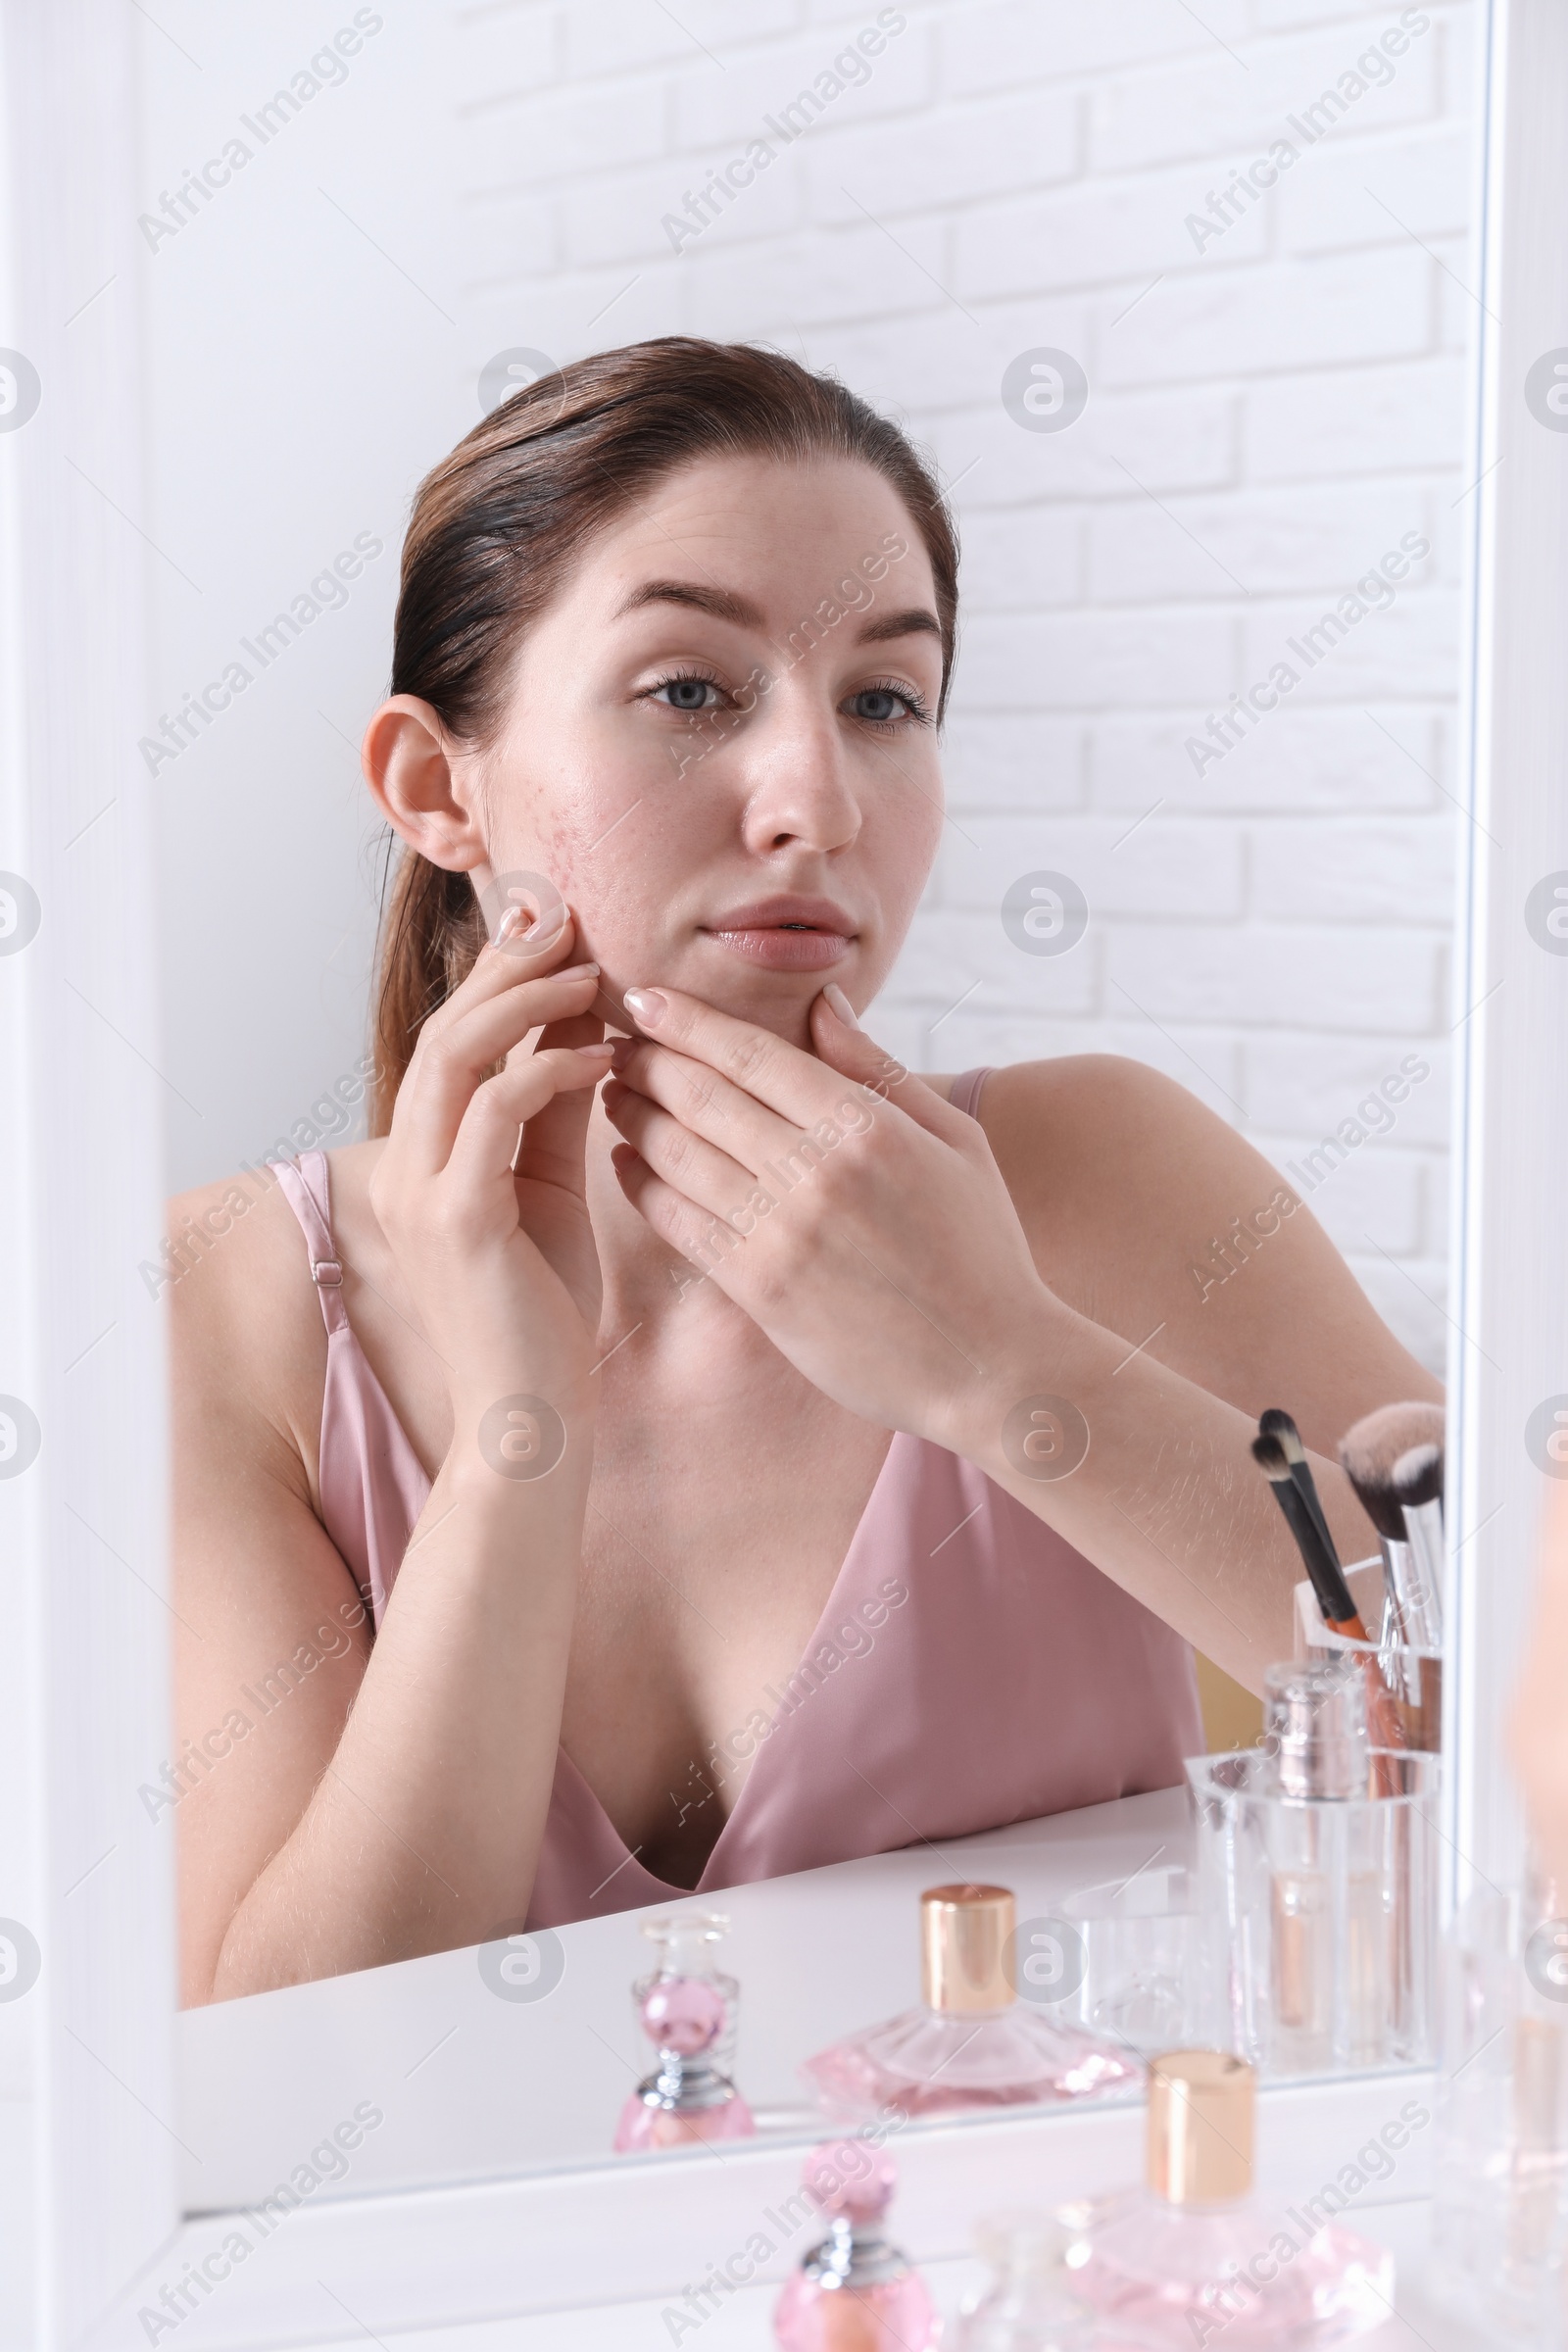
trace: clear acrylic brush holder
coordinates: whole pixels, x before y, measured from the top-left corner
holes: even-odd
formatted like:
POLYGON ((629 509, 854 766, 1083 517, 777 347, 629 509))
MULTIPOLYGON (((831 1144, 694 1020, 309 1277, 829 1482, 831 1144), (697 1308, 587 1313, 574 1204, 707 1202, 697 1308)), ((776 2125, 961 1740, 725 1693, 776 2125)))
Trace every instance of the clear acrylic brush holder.
MULTIPOLYGON (((1303 1580, 1296 1585, 1295 1654, 1301 1661, 1324 1656, 1356 1656, 1376 1667, 1393 1694, 1408 1748, 1433 1753, 1440 1751, 1443 1703, 1443 1658, 1440 1650, 1419 1648, 1400 1642, 1357 1641, 1334 1631, 1324 1622, 1311 1585, 1303 1580)), ((1362 1622, 1375 1635, 1382 1621, 1385 1588, 1382 1560, 1376 1557, 1350 1566, 1345 1574, 1362 1622)))
POLYGON ((1438 2090, 1434 2243, 1442 2289, 1495 2340, 1556 2348, 1568 2340, 1563 2314, 1563 2267, 1568 2248, 1568 1922, 1544 1917, 1544 1900, 1482 1886, 1445 1932, 1440 1957, 1440 2070, 1438 2090))
POLYGON ((1202 2015, 1194 2025, 1212 2047, 1233 2050, 1272 2077, 1429 2062, 1432 2053, 1439 1841, 1436 1810, 1440 1761, 1430 1754, 1372 1750, 1367 1795, 1348 1798, 1287 1796, 1279 1792, 1276 1761, 1267 1746, 1187 1761, 1197 1819, 1198 1874, 1212 1954, 1202 2015))

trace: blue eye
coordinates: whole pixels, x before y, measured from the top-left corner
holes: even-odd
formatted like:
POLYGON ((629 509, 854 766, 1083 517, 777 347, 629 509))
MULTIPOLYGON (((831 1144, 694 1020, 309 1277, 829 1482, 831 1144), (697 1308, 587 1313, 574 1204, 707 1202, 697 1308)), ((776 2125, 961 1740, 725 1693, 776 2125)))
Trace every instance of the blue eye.
POLYGON ((847 707, 852 714, 869 724, 883 726, 895 723, 902 718, 923 719, 926 715, 923 708, 909 692, 890 687, 873 687, 860 690, 849 700, 847 707))
POLYGON ((710 680, 696 676, 681 676, 664 680, 653 690, 654 699, 666 699, 666 707, 687 713, 697 713, 712 707, 708 699, 710 695, 717 699, 720 691, 710 680))

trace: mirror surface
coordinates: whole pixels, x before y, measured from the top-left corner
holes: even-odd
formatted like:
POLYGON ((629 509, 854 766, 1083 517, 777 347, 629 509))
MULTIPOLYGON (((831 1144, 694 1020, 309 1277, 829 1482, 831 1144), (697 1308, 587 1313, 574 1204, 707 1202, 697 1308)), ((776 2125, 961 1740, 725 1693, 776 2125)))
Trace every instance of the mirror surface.
MULTIPOLYGON (((147 1765, 148 1838, 181 1839, 187 2001, 316 1998, 278 1985, 626 1911, 724 1906, 724 1887, 926 1843, 935 1884, 952 1840, 1179 1783, 1183 1755, 1253 1740, 1263 1665, 1291 1651, 1293 1565, 1237 1417, 1286 1405, 1319 1456, 1370 1406, 1433 1393, 1447 1347, 1445 1219, 1468 360, 1472 18, 1463 7, 1253 6, 827 8, 346 8, 288 34, 259 6, 167 12, 141 29, 156 703, 135 729, 162 829, 170 1238, 142 1266, 198 1402, 175 1410, 175 1480, 199 1491, 181 1614, 179 1747, 147 1765), (416 1519, 450 1582, 473 1557, 421 1507, 454 1431, 450 1364, 368 1201, 373 1113, 377 932, 400 852, 361 774, 361 739, 388 689, 400 552, 418 483, 504 398, 583 400, 573 362, 669 334, 750 344, 840 381, 910 436, 949 498, 960 540, 958 649, 941 741, 908 709, 942 672, 937 635, 851 636, 897 606, 942 611, 930 539, 884 473, 861 458, 708 457, 611 499, 599 538, 578 538, 508 692, 505 754, 459 768, 493 920, 519 872, 564 893, 625 1032, 624 989, 659 979, 788 1042, 781 1115, 854 1145, 932 1072, 949 1192, 907 1160, 866 1213, 894 1268, 875 1308, 843 1248, 777 1348, 796 1389, 732 1345, 728 1268, 699 1284, 621 1193, 596 1109, 589 1196, 607 1280, 599 1422, 544 1888, 484 1907, 469 1764, 439 1787, 450 1724, 361 1707, 361 1746, 335 1753, 369 1645, 363 1563, 255 1528, 269 1484, 317 1515, 325 1350, 302 1235, 266 1163, 326 1152, 347 1315, 408 1434, 383 1584, 416 1519), (754 595, 757 626, 666 605, 612 672, 648 697, 665 666, 715 680, 638 710, 659 739, 605 734, 618 591, 669 573, 754 595), (839 889, 865 935, 842 965, 713 946, 743 897, 839 889), (983 1333, 1012 1365, 990 1452, 921 1363, 983 1333), (988 1194, 940 1102, 953 1077, 989 1068, 984 1124, 1005 1190, 988 1194), (1032 1254, 1075 1324, 985 1321, 1032 1254), (833 1097, 813 991, 840 968, 881 1059, 838 1030, 833 1097), (385 1894, 412 1840, 424 1888, 385 1894), (869 1332, 868 1371, 821 1333, 869 1332), (1040 1473, 1039 1430, 1075 1476, 1040 1473), (983 1243, 1013 1218, 1024 1256, 983 1243)), ((542 2116, 506 2161, 581 2163, 594 2132, 542 2116)), ((250 2005, 189 2020, 192 2060, 238 2048, 250 2005)), ((413 831, 432 736, 380 767, 413 831)), ((1324 1483, 1343 1557, 1364 1558, 1373 1533, 1334 1475, 1324 1483)), ((412 1687, 439 1683, 434 1616, 397 1660, 412 1687)), ((559 1642, 543 1619, 496 1633, 493 1656, 559 1642)), ((621 1087, 651 1152, 648 1059, 621 1087)), ((523 1455, 551 1429, 521 1369, 523 1455)), ((630 2068, 629 2009, 603 2030, 630 2068)), ((908 2004, 902 1976, 858 2024, 908 2004)), ((542 1510, 527 1541, 572 1545, 542 1510)))

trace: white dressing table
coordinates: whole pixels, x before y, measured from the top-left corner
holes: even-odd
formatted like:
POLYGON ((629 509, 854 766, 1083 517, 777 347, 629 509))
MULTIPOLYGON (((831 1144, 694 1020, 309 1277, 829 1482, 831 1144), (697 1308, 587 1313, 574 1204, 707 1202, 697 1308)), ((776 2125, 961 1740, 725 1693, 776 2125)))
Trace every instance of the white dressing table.
MULTIPOLYGON (((179 2020, 187 2225, 182 2239, 91 2338, 96 2352, 147 2344, 136 2311, 239 2227, 254 2248, 171 2333, 180 2352, 275 2343, 318 2347, 394 2341, 409 2352, 624 2352, 698 2340, 710 2352, 766 2346, 779 2282, 816 2233, 811 2221, 785 2230, 776 2207, 797 2188, 805 2147, 829 2132, 807 2117, 794 2069, 812 2049, 917 1998, 916 1895, 953 1876, 989 1877, 1015 1888, 1020 1919, 1052 1913, 1075 1889, 1187 1859, 1191 1835, 1186 1791, 1176 1789, 735 1889, 711 1899, 734 1923, 726 1959, 742 1983, 738 2075, 755 2107, 796 2113, 793 2128, 725 2149, 603 2162, 625 2092, 651 2061, 635 2031, 627 1985, 649 1963, 634 1912, 563 1929, 565 1973, 545 1999, 517 2002, 491 1991, 470 1949, 207 2008, 179 2020), (383 2114, 348 2158, 348 2171, 262 2229, 253 2208, 364 2101, 383 2114), (686 2289, 730 2262, 734 2286, 695 2307, 685 2305, 686 2289), (746 2245, 760 2230, 775 2250, 753 2268, 746 2245)), ((1139 2177, 1142 2104, 909 2128, 889 2139, 902 2172, 895 2235, 923 2262, 945 2312, 980 2273, 968 2251, 974 2219, 1004 2206, 1043 2205, 1139 2177)), ((1316 2192, 1411 2099, 1431 2113, 1431 2077, 1396 2074, 1268 2091, 1260 2115, 1260 2178, 1286 2203, 1316 2192)), ((1357 2226, 1395 2247, 1414 2321, 1392 2319, 1379 2346, 1437 2345, 1434 2321, 1419 2303, 1433 2149, 1433 2125, 1413 2131, 1390 2177, 1358 2201, 1357 2226)))

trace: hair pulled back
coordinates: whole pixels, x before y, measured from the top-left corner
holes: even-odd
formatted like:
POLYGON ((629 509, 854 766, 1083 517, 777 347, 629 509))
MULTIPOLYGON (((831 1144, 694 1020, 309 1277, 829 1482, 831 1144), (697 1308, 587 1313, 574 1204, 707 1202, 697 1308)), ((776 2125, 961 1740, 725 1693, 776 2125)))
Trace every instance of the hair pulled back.
MULTIPOLYGON (((588 541, 675 467, 706 457, 760 453, 790 463, 838 456, 874 466, 898 493, 921 536, 932 569, 943 644, 945 696, 956 637, 957 545, 936 478, 902 431, 841 384, 774 352, 746 345, 668 336, 583 358, 510 397, 469 432, 418 486, 403 550, 390 691, 428 702, 456 741, 479 746, 497 730, 518 639, 550 602, 588 541)), ((371 1133, 384 1134, 420 1024, 466 976, 484 941, 483 919, 469 878, 404 847, 384 905, 377 961, 371 1133)))

